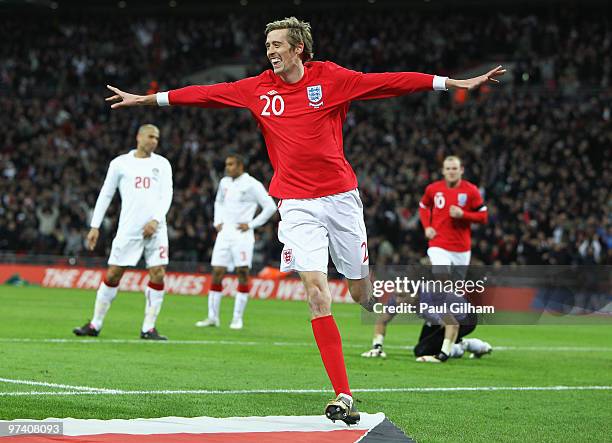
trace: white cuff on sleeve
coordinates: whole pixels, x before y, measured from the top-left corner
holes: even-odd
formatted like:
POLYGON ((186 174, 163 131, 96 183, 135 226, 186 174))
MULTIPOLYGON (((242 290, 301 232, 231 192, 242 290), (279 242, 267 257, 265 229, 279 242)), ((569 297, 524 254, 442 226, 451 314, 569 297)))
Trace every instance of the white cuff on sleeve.
MULTIPOLYGON (((158 92, 156 95, 156 99, 158 106, 170 106, 169 99, 169 93, 167 92, 158 92)), ((435 84, 435 79, 434 81, 434 86, 435 84)))
MULTIPOLYGON (((447 90, 446 85, 446 81, 449 77, 443 77, 435 75, 433 81, 433 89, 436 90, 443 90, 443 91, 447 90)), ((159 99, 158 97, 158 101, 159 103, 159 99)), ((159 92, 158 95, 159 97, 159 92)))

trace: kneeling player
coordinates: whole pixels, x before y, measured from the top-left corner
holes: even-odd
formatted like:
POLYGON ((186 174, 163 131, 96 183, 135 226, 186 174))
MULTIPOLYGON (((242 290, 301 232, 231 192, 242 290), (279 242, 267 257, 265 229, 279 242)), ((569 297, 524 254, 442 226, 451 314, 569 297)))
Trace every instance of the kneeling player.
MULTIPOLYGON (((477 323, 477 318, 476 314, 454 315, 448 314, 444 315, 432 314, 425 311, 419 313, 425 320, 417 343, 413 349, 418 362, 443 362, 449 358, 461 358, 466 351, 471 353, 471 358, 479 358, 492 351, 492 347, 488 343, 476 338, 463 338, 475 330, 477 323)), ((387 302, 386 306, 394 306, 404 303, 419 305, 423 303, 431 307, 438 307, 454 303, 462 304, 467 308, 470 304, 463 298, 450 293, 450 299, 441 301, 439 296, 425 293, 420 295, 416 300, 409 297, 392 296, 387 302)), ((383 349, 383 342, 387 324, 397 315, 385 312, 379 318, 376 324, 374 341, 372 349, 363 353, 361 357, 374 358, 386 358, 386 353, 383 349)))
POLYGON ((93 319, 81 327, 73 329, 74 334, 81 336, 98 336, 107 312, 118 291, 118 286, 126 266, 136 266, 144 252, 150 280, 145 291, 146 302, 144 320, 140 335, 142 339, 167 340, 156 331, 155 323, 163 302, 165 268, 168 263, 168 238, 165 218, 171 204, 173 192, 171 166, 167 159, 154 153, 159 141, 159 130, 155 125, 147 124, 139 128, 137 136, 137 148, 114 159, 110 164, 104 183, 97 200, 91 222, 91 228, 87 236, 87 245, 90 250, 94 249, 99 237, 99 229, 107 209, 118 187, 122 201, 118 230, 113 242, 106 277, 99 287, 96 298, 93 319))
POLYGON ((422 328, 417 345, 413 349, 418 362, 429 362, 438 363, 443 362, 450 358, 461 358, 466 350, 472 353, 471 357, 478 358, 491 352, 492 348, 488 343, 476 338, 464 339, 464 337, 475 330, 477 323, 477 316, 471 313, 451 314, 449 306, 461 304, 464 312, 468 312, 469 302, 462 297, 452 294, 436 294, 424 293, 419 296, 419 306, 427 305, 428 308, 423 309, 420 314, 426 321, 422 328), (443 307, 447 313, 441 314, 434 312, 443 307))

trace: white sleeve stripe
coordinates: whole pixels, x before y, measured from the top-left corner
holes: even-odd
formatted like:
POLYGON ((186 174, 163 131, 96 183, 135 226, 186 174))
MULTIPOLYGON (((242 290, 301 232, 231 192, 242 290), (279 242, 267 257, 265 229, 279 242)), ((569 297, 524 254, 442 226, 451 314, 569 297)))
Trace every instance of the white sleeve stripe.
POLYGON ((159 92, 156 94, 156 98, 158 106, 170 106, 169 99, 169 93, 167 92, 159 92))
POLYGON ((440 90, 445 91, 447 90, 446 85, 446 80, 449 78, 435 75, 433 79, 433 89, 436 90, 440 90))
POLYGON ((419 207, 423 209, 430 209, 426 206, 421 202, 419 202, 419 207))

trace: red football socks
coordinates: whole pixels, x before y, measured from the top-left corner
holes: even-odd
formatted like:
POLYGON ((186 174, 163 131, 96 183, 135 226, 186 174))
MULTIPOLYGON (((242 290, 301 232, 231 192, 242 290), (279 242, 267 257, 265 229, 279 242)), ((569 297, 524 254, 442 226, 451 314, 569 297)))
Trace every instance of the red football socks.
POLYGON ((341 393, 352 396, 349 386, 343 354, 341 338, 338 328, 332 315, 316 318, 311 321, 313 332, 327 373, 336 394, 337 395, 341 393))

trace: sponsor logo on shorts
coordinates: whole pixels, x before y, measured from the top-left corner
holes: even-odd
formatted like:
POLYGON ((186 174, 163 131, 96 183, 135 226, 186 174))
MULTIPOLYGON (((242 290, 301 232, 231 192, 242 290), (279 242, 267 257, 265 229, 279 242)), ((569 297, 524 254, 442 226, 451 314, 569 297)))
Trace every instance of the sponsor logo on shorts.
POLYGON ((287 264, 290 264, 293 258, 292 251, 292 249, 284 249, 282 253, 284 262, 287 264))

